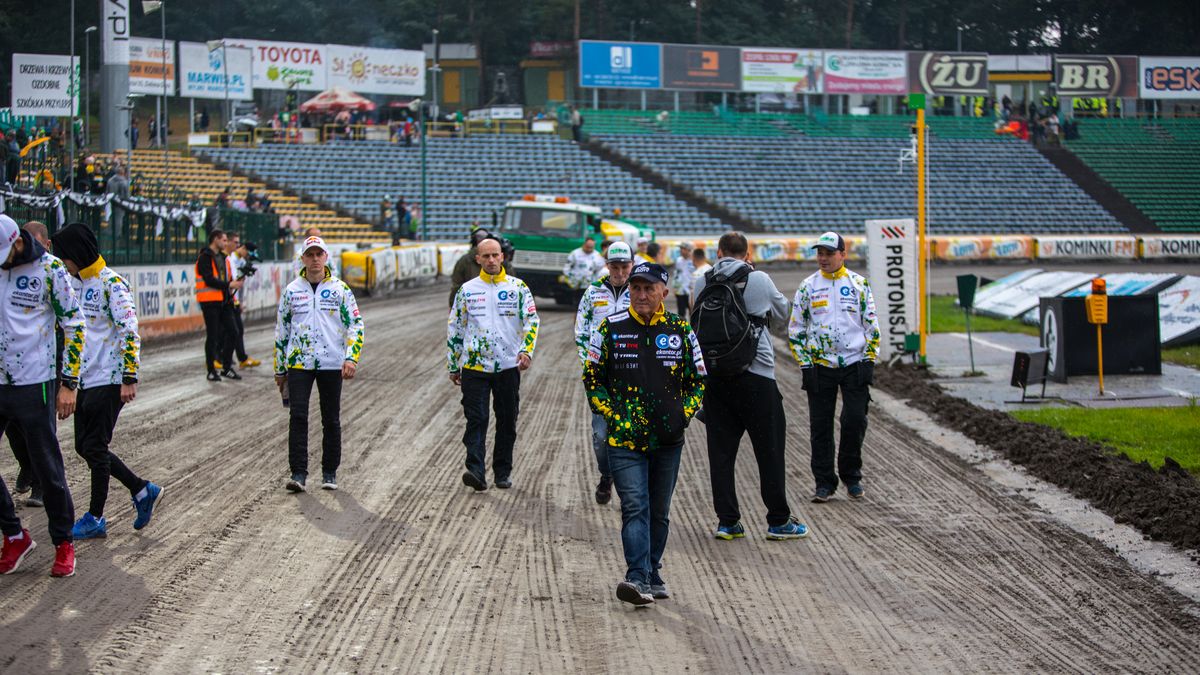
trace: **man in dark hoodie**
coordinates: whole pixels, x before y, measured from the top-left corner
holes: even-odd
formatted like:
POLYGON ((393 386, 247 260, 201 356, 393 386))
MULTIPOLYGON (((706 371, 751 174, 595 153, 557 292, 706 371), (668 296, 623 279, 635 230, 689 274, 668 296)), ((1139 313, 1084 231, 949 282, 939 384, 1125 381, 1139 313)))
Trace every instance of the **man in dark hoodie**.
POLYGON ((107 521, 104 515, 111 475, 130 491, 137 515, 133 524, 135 531, 149 524, 155 506, 161 501, 162 488, 134 474, 109 448, 117 419, 122 407, 136 397, 140 356, 140 338, 133 294, 127 281, 106 265, 99 253, 95 234, 85 225, 72 223, 51 237, 54 247, 70 274, 86 324, 88 338, 81 358, 80 383, 75 420, 75 450, 87 463, 91 471, 91 497, 88 511, 74 524, 73 539, 102 538, 107 536, 107 521))
POLYGON ((196 297, 202 312, 206 329, 205 358, 208 381, 220 381, 221 376, 236 380, 242 379, 233 367, 233 337, 236 333, 236 322, 233 312, 230 292, 240 289, 244 282, 240 280, 229 281, 226 263, 222 253, 226 240, 226 232, 215 228, 209 235, 209 245, 201 249, 196 263, 194 273, 196 297), (221 364, 222 371, 218 376, 217 363, 221 364))
POLYGON ((475 260, 478 244, 491 236, 488 230, 480 228, 472 232, 470 236, 470 248, 456 263, 451 274, 452 287, 449 299, 449 305, 453 307, 454 299, 458 290, 468 281, 477 277, 482 269, 481 265, 475 260))
MULTIPOLYGON (((82 352, 85 347, 85 323, 63 262, 49 253, 27 232, 21 232, 11 218, 0 216, 0 271, 0 371, 0 427, 17 424, 28 442, 31 465, 42 486, 50 535, 56 550, 51 576, 61 577, 75 574, 75 552, 72 540, 74 508, 65 477, 64 466, 53 420, 55 410, 60 420, 74 413, 82 352), (53 395, 56 363, 54 328, 56 322, 63 330, 65 339, 61 383, 57 396, 53 395)), ((0 479, 0 529, 4 545, 0 553, 0 574, 12 573, 36 546, 16 514, 8 488, 0 479)))

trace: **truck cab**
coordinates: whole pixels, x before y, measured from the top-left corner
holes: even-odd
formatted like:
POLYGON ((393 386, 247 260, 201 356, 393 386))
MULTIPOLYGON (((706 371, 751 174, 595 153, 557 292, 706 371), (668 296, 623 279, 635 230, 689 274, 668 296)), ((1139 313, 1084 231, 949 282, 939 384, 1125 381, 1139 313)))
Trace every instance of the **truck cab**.
POLYGON ((513 244, 515 250, 512 265, 513 274, 524 281, 535 295, 554 298, 558 304, 573 304, 576 293, 567 285, 562 275, 569 253, 582 245, 586 236, 595 235, 598 250, 603 241, 625 241, 635 251, 638 237, 655 237, 652 229, 629 219, 604 218, 599 207, 570 201, 566 196, 526 195, 520 199, 508 202, 499 216, 499 233, 513 244))

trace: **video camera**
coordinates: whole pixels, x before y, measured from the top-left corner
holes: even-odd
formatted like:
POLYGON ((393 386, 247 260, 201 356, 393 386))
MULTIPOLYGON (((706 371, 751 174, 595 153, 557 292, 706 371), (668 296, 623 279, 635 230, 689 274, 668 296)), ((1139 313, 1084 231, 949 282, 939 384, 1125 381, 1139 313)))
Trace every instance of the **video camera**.
POLYGON ((257 245, 253 242, 247 242, 244 245, 247 250, 247 255, 244 263, 240 271, 240 278, 248 278, 256 274, 257 270, 256 263, 262 263, 261 255, 257 251, 257 245))

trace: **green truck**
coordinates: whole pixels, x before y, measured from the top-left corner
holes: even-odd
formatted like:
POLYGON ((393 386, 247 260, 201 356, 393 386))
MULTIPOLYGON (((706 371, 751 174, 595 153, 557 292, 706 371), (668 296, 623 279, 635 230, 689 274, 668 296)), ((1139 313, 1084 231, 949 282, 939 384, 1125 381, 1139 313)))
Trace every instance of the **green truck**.
POLYGON ((653 229, 628 218, 603 218, 600 207, 572 202, 563 196, 526 195, 522 198, 506 203, 498 218, 499 233, 513 244, 515 250, 512 266, 514 275, 525 281, 535 295, 554 298, 558 304, 573 305, 578 294, 566 284, 563 271, 569 253, 582 245, 586 235, 596 235, 597 249, 602 241, 625 241, 636 252, 637 240, 642 237, 654 239, 653 229))

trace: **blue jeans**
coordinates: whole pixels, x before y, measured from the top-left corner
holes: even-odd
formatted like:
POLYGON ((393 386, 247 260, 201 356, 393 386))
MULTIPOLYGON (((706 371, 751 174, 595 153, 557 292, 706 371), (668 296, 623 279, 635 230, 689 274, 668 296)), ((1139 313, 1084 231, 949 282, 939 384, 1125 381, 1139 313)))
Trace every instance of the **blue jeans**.
POLYGON ((661 566, 661 560, 669 533, 669 511, 680 463, 682 444, 646 451, 610 446, 608 450, 609 464, 621 505, 622 519, 622 543, 627 566, 626 580, 648 584, 661 566))
POLYGON ((592 442, 599 472, 602 477, 611 477, 611 472, 609 466, 609 457, 607 437, 607 424, 605 418, 601 415, 593 413, 591 425, 592 429, 592 442))

